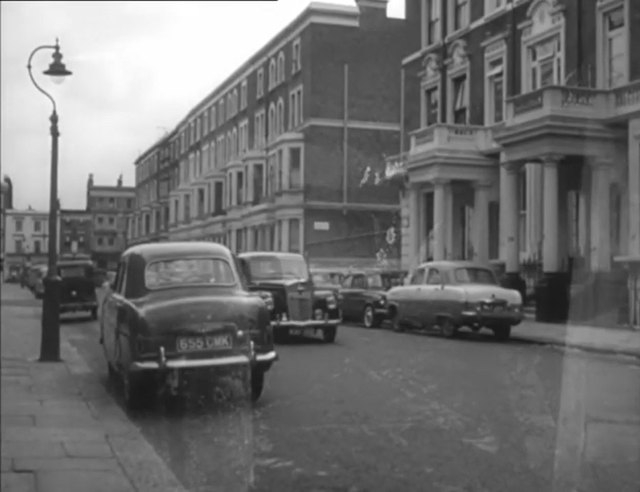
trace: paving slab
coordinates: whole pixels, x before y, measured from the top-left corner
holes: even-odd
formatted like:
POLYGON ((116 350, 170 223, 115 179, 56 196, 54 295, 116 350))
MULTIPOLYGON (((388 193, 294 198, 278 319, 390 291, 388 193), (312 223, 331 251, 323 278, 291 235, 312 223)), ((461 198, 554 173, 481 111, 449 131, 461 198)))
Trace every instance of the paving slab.
POLYGON ((113 452, 110 446, 106 441, 63 441, 63 446, 69 457, 86 458, 108 458, 113 456, 113 452))
POLYGON ((63 429, 56 427, 47 428, 41 427, 24 428, 22 427, 8 427, 3 429, 2 436, 3 441, 18 441, 29 442, 36 441, 59 442, 65 441, 84 442, 105 442, 106 434, 104 430, 100 427, 91 428, 63 429))
POLYGON ((13 460, 9 458, 2 457, 1 460, 0 471, 2 472, 6 472, 11 470, 12 468, 12 462, 13 460))
POLYGON ((3 492, 36 492, 36 477, 31 473, 5 473, 1 473, 0 488, 3 492))
POLYGON ((13 461, 13 470, 18 471, 36 471, 77 470, 82 471, 105 470, 119 470, 119 464, 115 458, 70 458, 18 458, 13 461))
POLYGON ((54 471, 42 471, 37 473, 38 492, 68 492, 72 491, 111 492, 137 492, 131 483, 117 471, 111 470, 92 470, 88 471, 68 470, 58 470, 54 471))
MULTIPOLYGON (((600 465, 617 464, 628 463, 626 464, 640 463, 640 425, 598 422, 591 422, 587 424, 586 435, 585 458, 588 463, 596 463, 600 465)), ((640 480, 640 470, 638 474, 640 480)))
POLYGON ((4 438, 3 435, 2 450, 3 455, 8 458, 22 458, 27 457, 31 458, 58 457, 65 457, 66 453, 61 443, 41 441, 11 441, 4 438))

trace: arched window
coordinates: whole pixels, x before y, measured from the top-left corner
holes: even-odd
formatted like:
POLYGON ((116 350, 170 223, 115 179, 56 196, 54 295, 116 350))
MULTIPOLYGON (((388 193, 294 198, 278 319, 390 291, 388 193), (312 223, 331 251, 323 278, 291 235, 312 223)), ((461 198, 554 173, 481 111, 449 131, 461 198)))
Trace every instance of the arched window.
POLYGON ((276 81, 275 76, 276 78, 276 64, 275 59, 271 58, 269 65, 269 76, 268 85, 269 89, 272 89, 275 85, 276 81))
POLYGON ((285 56, 283 52, 281 51, 278 56, 277 67, 277 82, 278 84, 284 82, 285 76, 285 56))
POLYGON ((279 98, 277 106, 276 127, 276 131, 278 135, 284 133, 284 103, 282 98, 279 98))
POLYGON ((270 140, 275 134, 275 124, 276 112, 276 108, 274 103, 271 103, 269 107, 268 120, 268 126, 267 133, 270 140))
POLYGON ((238 113, 238 90, 236 89, 233 90, 233 95, 232 99, 233 103, 233 113, 234 115, 238 113))
POLYGON ((238 155, 238 132, 236 127, 234 127, 232 133, 232 140, 233 144, 232 145, 233 151, 233 155, 236 156, 238 155))

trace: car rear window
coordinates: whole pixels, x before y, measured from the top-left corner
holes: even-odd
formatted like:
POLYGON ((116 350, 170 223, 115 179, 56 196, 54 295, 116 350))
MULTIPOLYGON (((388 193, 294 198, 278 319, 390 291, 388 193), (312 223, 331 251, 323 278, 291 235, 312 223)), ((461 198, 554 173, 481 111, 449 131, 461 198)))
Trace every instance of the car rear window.
POLYGON ((148 289, 189 285, 231 285, 236 283, 235 275, 228 262, 220 258, 202 258, 188 259, 180 258, 155 261, 146 266, 145 273, 145 284, 148 289))
POLYGON ((72 266, 67 266, 59 267, 59 274, 61 278, 70 278, 87 277, 89 276, 89 272, 87 267, 82 265, 74 265, 72 266))
POLYGON ((288 257, 266 256, 255 256, 247 259, 247 263, 252 280, 286 279, 309 280, 309 272, 305 260, 301 257, 294 256, 288 257))

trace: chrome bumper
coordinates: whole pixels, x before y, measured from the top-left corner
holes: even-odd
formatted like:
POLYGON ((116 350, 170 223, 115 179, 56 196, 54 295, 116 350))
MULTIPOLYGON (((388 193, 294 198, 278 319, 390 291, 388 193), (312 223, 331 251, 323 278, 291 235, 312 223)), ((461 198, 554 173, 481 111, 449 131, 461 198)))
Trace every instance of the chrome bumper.
POLYGON ((341 319, 332 319, 326 320, 316 320, 294 321, 289 320, 285 321, 272 321, 273 328, 283 327, 298 328, 315 328, 319 329, 325 327, 337 327, 341 323, 341 319))
POLYGON ((238 355, 223 357, 212 359, 165 359, 161 361, 143 361, 133 362, 130 367, 130 370, 135 371, 169 369, 186 369, 216 367, 239 365, 249 365, 254 362, 262 363, 267 362, 272 362, 278 359, 278 354, 274 351, 260 354, 255 353, 253 358, 246 355, 238 355))

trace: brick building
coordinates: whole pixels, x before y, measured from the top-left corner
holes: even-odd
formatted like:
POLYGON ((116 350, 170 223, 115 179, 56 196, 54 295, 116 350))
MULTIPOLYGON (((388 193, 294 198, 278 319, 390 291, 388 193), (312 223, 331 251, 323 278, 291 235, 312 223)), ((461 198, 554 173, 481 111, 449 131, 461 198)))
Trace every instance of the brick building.
POLYGON ((400 154, 388 159, 388 165, 400 163, 403 184, 403 262, 410 267, 429 257, 494 261, 504 267, 508 284, 522 287, 523 279, 536 297, 539 320, 592 320, 640 323, 640 298, 638 273, 626 276, 622 264, 637 272, 640 256, 640 51, 631 49, 640 42, 640 3, 630 0, 511 0, 406 0, 407 25, 416 44, 404 63, 406 134, 400 154))
POLYGON ((78 209, 60 209, 59 248, 60 256, 91 256, 92 218, 91 214, 88 210, 78 209))
POLYGON ((304 252, 315 263, 363 260, 372 264, 383 250, 389 259, 399 259, 399 241, 390 241, 399 231, 399 207, 397 190, 393 184, 379 183, 386 156, 397 151, 400 132, 400 71, 402 58, 410 52, 410 40, 403 20, 386 18, 387 0, 361 0, 352 7, 313 3, 186 115, 172 133, 153 146, 136 161, 137 188, 144 197, 145 208, 137 211, 130 228, 133 242, 156 238, 164 220, 154 221, 153 205, 159 206, 160 185, 156 178, 162 172, 169 187, 169 236, 173 239, 204 239, 223 242, 236 251, 263 249, 304 252))
POLYGON ((91 219, 91 233, 89 245, 92 259, 98 267, 116 270, 120 254, 126 249, 127 217, 135 209, 135 188, 123 186, 122 176, 119 177, 116 186, 94 186, 93 175, 90 173, 87 185, 87 211, 91 219))

